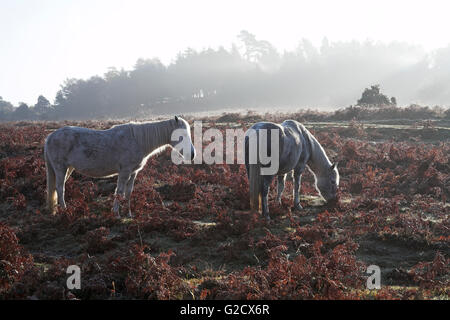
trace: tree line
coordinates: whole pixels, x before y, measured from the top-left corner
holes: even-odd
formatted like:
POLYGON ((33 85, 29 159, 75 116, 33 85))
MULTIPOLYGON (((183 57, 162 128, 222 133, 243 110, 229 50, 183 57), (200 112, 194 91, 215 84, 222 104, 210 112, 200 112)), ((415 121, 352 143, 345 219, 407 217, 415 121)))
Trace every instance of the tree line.
MULTIPOLYGON (((0 97, 0 120, 40 119, 45 120, 132 117, 149 114, 160 114, 215 110, 223 108, 296 107, 344 107, 354 103, 366 85, 373 83, 382 83, 385 90, 395 95, 405 102, 421 102, 429 104, 444 104, 450 100, 450 46, 428 54, 418 47, 402 43, 356 42, 329 42, 326 38, 318 48, 304 38, 294 50, 281 52, 268 41, 260 40, 246 30, 238 35, 239 42, 228 49, 221 47, 215 49, 209 48, 201 50, 187 49, 179 54, 172 63, 165 65, 158 59, 139 59, 131 70, 111 68, 101 76, 94 76, 88 79, 67 79, 61 86, 52 103, 44 96, 38 96, 36 104, 28 105, 24 103, 14 106, 0 97)), ((372 87, 365 98, 376 95, 377 87, 372 87)), ((385 102, 396 105, 397 101, 392 99, 385 102)))

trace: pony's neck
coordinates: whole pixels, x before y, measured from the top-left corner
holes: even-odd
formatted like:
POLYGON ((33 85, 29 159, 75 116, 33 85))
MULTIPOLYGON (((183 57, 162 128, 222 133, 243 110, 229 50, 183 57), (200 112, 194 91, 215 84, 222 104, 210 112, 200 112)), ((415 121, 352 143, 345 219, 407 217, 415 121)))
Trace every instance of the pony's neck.
POLYGON ((316 175, 317 177, 328 176, 328 170, 332 164, 328 158, 322 146, 312 134, 308 130, 307 133, 311 146, 311 155, 309 160, 308 165, 311 169, 316 175))
POLYGON ((141 149, 144 154, 148 155, 160 148, 161 148, 167 145, 171 142, 171 135, 175 127, 172 120, 164 120, 164 121, 144 123, 135 125, 134 134, 141 149))

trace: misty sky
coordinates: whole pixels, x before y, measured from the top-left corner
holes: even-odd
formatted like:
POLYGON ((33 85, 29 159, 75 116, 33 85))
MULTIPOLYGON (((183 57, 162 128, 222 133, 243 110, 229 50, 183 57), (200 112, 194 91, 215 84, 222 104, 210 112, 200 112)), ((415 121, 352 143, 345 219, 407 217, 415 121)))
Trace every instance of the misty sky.
POLYGON ((0 96, 16 105, 20 100, 30 104, 35 104, 38 95, 43 94, 52 102, 61 83, 68 77, 86 78, 96 74, 101 75, 110 67, 130 69, 139 57, 150 58, 157 57, 167 64, 175 58, 177 53, 189 47, 196 49, 222 46, 229 48, 241 30, 247 30, 261 39, 268 40, 281 51, 294 49, 302 38, 306 38, 319 46, 324 36, 331 41, 370 40, 389 42, 400 41, 422 45, 427 51, 449 45, 448 31, 450 27, 449 11, 445 1, 339 0, 290 1, 196 0, 184 1, 166 0, 162 1, 114 0, 0 0, 0 96))

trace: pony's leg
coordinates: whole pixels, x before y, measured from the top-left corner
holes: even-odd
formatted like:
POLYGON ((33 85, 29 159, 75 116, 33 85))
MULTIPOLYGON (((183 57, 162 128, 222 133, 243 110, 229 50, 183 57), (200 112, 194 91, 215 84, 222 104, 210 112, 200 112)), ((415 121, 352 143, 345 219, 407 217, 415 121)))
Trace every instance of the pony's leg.
POLYGON ((67 169, 65 177, 65 182, 67 182, 67 181, 71 175, 74 170, 74 167, 71 167, 71 166, 67 169))
POLYGON ((246 169, 247 177, 250 182, 250 168, 249 157, 250 159, 249 151, 249 147, 248 142, 249 144, 249 138, 247 137, 245 137, 244 148, 244 161, 246 169))
POLYGON ((120 205, 118 197, 122 197, 124 196, 125 188, 127 183, 130 178, 130 173, 126 172, 128 173, 121 172, 118 176, 118 180, 116 189, 115 193, 115 197, 113 205, 113 212, 120 218, 120 214, 119 209, 120 205))
POLYGON ((130 179, 128 180, 125 192, 125 197, 128 201, 128 211, 130 219, 132 217, 131 206, 131 194, 133 190, 136 173, 133 173, 130 177, 130 179))
POLYGON ((280 175, 276 178, 278 178, 277 183, 277 201, 281 206, 281 200, 282 194, 284 190, 285 186, 286 174, 282 175, 280 175))
POLYGON ((300 201, 299 197, 301 184, 301 177, 305 167, 306 166, 302 165, 297 168, 294 169, 294 191, 293 189, 294 195, 294 208, 295 210, 299 210, 303 209, 301 205, 300 206, 300 201))
POLYGON ((289 173, 287 173, 286 177, 288 181, 294 181, 293 174, 294 170, 290 171, 289 173))
POLYGON ((265 175, 267 176, 263 176, 263 180, 262 195, 261 193, 262 199, 262 213, 264 217, 268 220, 270 220, 268 204, 268 196, 270 185, 272 181, 274 176, 273 176, 265 175))
POLYGON ((56 189, 58 201, 59 206, 64 210, 66 209, 66 206, 64 198, 65 188, 65 180, 67 169, 67 168, 63 169, 59 168, 55 168, 55 175, 56 189))

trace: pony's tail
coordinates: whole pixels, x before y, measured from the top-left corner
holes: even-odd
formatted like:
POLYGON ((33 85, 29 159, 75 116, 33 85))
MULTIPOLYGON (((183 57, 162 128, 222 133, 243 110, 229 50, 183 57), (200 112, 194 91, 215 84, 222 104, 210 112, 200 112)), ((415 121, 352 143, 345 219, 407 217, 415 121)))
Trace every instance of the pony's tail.
POLYGON ((250 200, 250 206, 252 210, 261 211, 262 189, 263 183, 263 178, 261 175, 261 168, 260 164, 249 164, 249 178, 250 200))
POLYGON ((47 200, 46 198, 47 209, 53 214, 55 213, 57 204, 57 195, 55 183, 56 183, 55 172, 53 167, 50 161, 49 160, 47 148, 47 144, 45 144, 44 149, 44 155, 46 168, 47 186, 47 200))

